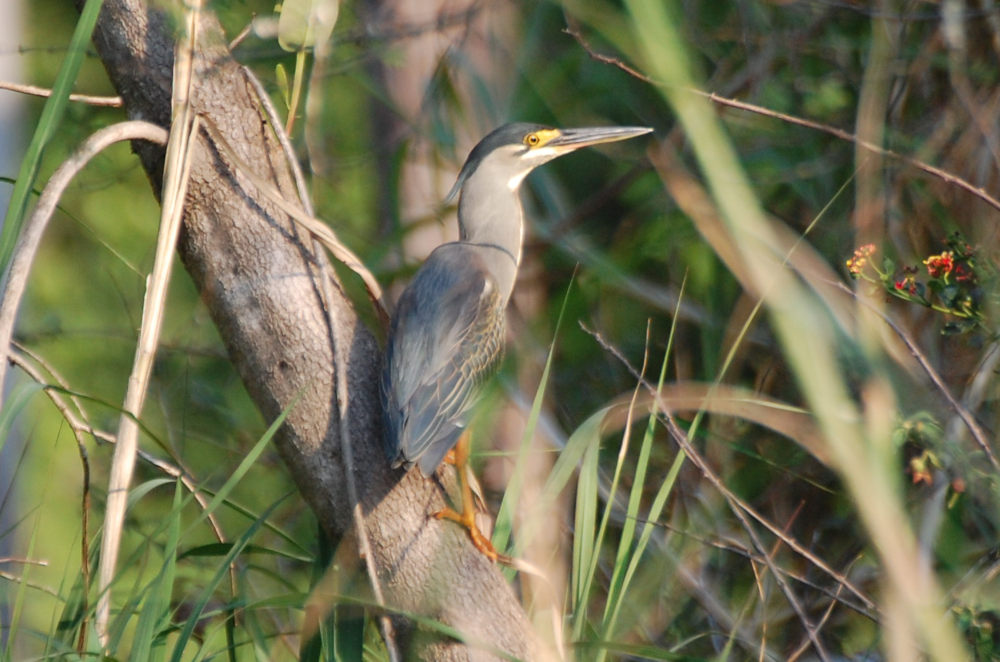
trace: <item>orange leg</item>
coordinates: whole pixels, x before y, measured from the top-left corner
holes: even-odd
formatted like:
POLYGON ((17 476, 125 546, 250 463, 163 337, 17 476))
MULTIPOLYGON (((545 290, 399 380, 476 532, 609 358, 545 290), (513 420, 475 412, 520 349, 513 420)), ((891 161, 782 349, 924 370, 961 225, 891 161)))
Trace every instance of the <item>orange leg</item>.
POLYGON ((498 553, 490 541, 479 529, 475 520, 476 511, 472 491, 467 476, 467 465, 470 452, 470 440, 468 432, 462 434, 453 450, 448 452, 458 473, 461 492, 462 508, 461 513, 447 507, 434 514, 437 519, 447 519, 458 523, 466 528, 475 547, 488 558, 492 561, 509 564, 511 560, 507 557, 498 553))

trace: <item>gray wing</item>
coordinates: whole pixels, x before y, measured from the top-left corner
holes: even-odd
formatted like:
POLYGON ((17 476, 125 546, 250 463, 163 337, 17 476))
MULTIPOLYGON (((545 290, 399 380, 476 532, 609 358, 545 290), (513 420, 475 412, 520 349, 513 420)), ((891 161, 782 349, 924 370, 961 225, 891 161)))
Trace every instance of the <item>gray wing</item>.
POLYGON ((431 474, 456 442, 468 423, 478 387, 494 366, 501 352, 505 302, 501 298, 496 284, 475 255, 460 251, 439 249, 430 256, 399 300, 391 328, 382 381, 382 391, 386 421, 386 450, 394 466, 418 464, 425 474, 431 474))

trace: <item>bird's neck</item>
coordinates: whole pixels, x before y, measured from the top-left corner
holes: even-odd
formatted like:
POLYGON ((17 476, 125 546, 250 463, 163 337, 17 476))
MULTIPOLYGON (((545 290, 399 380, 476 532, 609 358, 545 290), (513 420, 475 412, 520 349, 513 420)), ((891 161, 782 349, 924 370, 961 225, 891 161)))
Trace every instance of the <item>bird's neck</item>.
POLYGON ((509 254, 513 260, 515 268, 520 264, 524 232, 524 215, 517 187, 512 190, 502 178, 490 177, 490 173, 476 171, 463 186, 459 203, 459 218, 460 240, 464 242, 493 246, 509 254))

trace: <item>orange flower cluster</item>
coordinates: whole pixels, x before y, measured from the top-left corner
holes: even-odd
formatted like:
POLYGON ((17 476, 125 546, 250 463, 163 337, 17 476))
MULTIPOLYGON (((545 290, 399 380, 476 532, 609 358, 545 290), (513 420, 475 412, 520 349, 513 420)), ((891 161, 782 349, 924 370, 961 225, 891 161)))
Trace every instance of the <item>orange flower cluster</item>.
POLYGON ((956 233, 944 240, 946 250, 926 257, 922 262, 927 274, 921 279, 922 270, 916 266, 897 267, 888 256, 877 260, 873 257, 878 251, 875 244, 866 244, 855 249, 852 257, 845 262, 851 278, 879 285, 889 294, 901 299, 922 305, 949 316, 942 329, 942 333, 962 333, 981 326, 984 320, 981 304, 982 290, 978 284, 980 274, 977 268, 976 251, 956 233))
POLYGON ((929 276, 933 278, 942 278, 946 280, 948 275, 951 274, 955 267, 954 251, 945 251, 937 255, 933 255, 922 261, 925 266, 926 266, 929 276))
POLYGON ((854 251, 853 257, 846 261, 846 265, 851 275, 855 276, 859 275, 867 263, 870 256, 876 252, 876 246, 872 243, 861 246, 854 251))

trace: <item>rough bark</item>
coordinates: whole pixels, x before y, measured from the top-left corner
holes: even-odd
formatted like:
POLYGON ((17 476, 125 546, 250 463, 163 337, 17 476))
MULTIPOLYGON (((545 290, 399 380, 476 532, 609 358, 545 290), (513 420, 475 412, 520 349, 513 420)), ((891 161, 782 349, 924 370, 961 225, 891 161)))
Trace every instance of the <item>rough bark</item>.
MULTIPOLYGON (((299 398, 276 439, 277 449, 290 469, 303 496, 329 534, 338 538, 352 530, 351 507, 344 479, 337 407, 335 360, 346 367, 349 393, 348 426, 353 444, 354 470, 376 568, 389 605, 437 619, 474 639, 523 659, 536 659, 542 654, 515 595, 498 570, 473 548, 459 528, 427 517, 445 504, 438 486, 415 471, 405 475, 390 470, 382 451, 377 379, 380 351, 371 333, 360 324, 350 301, 336 284, 328 303, 316 276, 332 277, 324 257, 313 254, 311 240, 257 190, 227 155, 229 149, 291 199, 296 198, 289 170, 242 69, 230 56, 219 23, 208 13, 202 21, 192 103, 197 112, 225 138, 225 149, 203 134, 191 176, 179 254, 204 299, 251 397, 269 421, 299 398)), ((129 115, 169 126, 173 36, 165 15, 148 9, 141 0, 106 0, 93 40, 129 115)), ((446 660, 494 659, 480 647, 418 637, 419 650, 403 650, 404 657, 446 660)), ((161 185, 163 150, 145 144, 135 148, 157 194, 161 185)))

